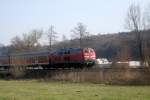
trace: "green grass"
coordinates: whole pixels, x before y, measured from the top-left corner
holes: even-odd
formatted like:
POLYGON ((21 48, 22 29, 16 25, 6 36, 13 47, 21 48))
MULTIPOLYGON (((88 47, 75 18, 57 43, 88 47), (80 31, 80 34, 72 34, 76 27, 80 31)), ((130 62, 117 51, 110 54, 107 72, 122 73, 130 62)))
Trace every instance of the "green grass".
POLYGON ((36 80, 23 80, 19 81, 15 80, 8 81, 0 80, 0 100, 150 100, 150 86, 113 86, 97 84, 82 83, 72 83, 54 82, 40 82, 36 80))

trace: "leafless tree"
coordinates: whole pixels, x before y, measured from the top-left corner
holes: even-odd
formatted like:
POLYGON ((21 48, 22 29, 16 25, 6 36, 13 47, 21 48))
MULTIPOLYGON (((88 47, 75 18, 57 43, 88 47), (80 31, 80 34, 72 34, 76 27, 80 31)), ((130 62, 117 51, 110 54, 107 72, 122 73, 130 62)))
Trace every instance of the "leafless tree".
POLYGON ((72 30, 72 37, 78 39, 79 39, 79 46, 80 48, 83 47, 84 41, 83 40, 88 34, 86 26, 82 23, 78 23, 76 27, 72 30))
POLYGON ((3 51, 4 45, 0 43, 0 55, 2 55, 4 51, 4 49, 3 51))
POLYGON ((63 41, 62 45, 64 49, 65 48, 69 47, 69 42, 68 44, 69 41, 66 36, 66 35, 63 34, 62 37, 62 43, 63 41))
POLYGON ((136 41, 139 52, 139 56, 142 63, 144 62, 143 47, 143 39, 141 33, 141 32, 143 29, 142 23, 142 19, 141 10, 139 5, 132 4, 131 6, 130 4, 128 11, 126 21, 126 27, 131 31, 135 33, 136 37, 136 41))
POLYGON ((34 30, 28 33, 29 34, 25 33, 23 34, 22 37, 17 36, 13 38, 12 38, 11 42, 11 46, 15 49, 15 51, 19 52, 26 51, 32 51, 37 50, 40 45, 39 40, 41 39, 43 32, 42 30, 34 30))
POLYGON ((146 62, 144 63, 145 65, 150 67, 150 40, 146 41, 145 39, 144 44, 144 57, 146 62))
POLYGON ((4 45, 0 43, 0 48, 4 46, 4 45))
POLYGON ((133 4, 129 6, 126 19, 125 27, 130 30, 133 31, 138 31, 142 29, 142 21, 141 10, 139 5, 138 5, 133 4))
POLYGON ((58 33, 54 30, 54 26, 52 25, 51 25, 48 30, 48 33, 47 33, 49 41, 49 50, 52 51, 52 45, 54 45, 54 43, 55 43, 57 39, 57 35, 58 33))
POLYGON ((144 30, 150 30, 150 3, 145 9, 143 16, 143 26, 144 30))

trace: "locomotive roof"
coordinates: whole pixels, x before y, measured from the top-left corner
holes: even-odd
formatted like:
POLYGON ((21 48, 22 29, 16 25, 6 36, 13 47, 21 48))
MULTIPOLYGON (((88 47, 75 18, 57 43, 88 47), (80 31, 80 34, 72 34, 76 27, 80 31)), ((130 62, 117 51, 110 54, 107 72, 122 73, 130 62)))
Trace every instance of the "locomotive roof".
MULTIPOLYGON (((78 50, 87 49, 85 48, 63 48, 61 49, 68 50, 78 50)), ((92 48, 87 47, 87 48, 92 49, 92 48)))
POLYGON ((31 52, 19 53, 15 53, 10 55, 14 56, 27 55, 33 55, 38 54, 36 55, 45 54, 49 54, 51 52, 47 51, 41 51, 37 52, 31 52))
POLYGON ((63 52, 68 51, 79 51, 83 49, 80 48, 62 48, 64 49, 59 49, 53 52, 59 52, 60 51, 62 52, 65 51, 63 52))
POLYGON ((59 49, 54 51, 54 52, 47 51, 43 51, 31 52, 20 53, 16 53, 8 55, 0 55, 0 57, 5 57, 12 56, 16 56, 29 55, 36 55, 34 54, 38 55, 49 54, 53 54, 57 52, 62 52, 69 51, 73 51, 73 52, 82 50, 85 48, 62 48, 64 49, 59 49))

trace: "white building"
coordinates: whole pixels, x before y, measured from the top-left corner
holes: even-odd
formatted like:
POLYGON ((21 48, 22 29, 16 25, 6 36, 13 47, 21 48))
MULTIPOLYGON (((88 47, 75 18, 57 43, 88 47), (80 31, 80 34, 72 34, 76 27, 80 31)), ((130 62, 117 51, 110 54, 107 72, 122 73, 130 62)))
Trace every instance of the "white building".
POLYGON ((105 58, 100 58, 96 59, 96 64, 109 64, 110 62, 105 58))

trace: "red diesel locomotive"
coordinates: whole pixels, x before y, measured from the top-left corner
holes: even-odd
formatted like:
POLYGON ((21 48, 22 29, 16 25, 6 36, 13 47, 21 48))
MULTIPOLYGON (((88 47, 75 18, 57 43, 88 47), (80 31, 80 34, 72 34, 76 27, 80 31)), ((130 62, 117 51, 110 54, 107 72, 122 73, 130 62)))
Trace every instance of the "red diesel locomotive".
POLYGON ((0 68, 10 68, 12 66, 21 66, 34 67, 41 66, 43 68, 55 68, 62 67, 60 68, 69 67, 67 68, 72 67, 76 68, 79 67, 90 67, 95 64, 96 56, 95 51, 91 48, 82 48, 84 49, 78 48, 69 48, 67 49, 61 49, 51 53, 49 52, 38 52, 26 53, 16 54, 12 54, 8 56, 0 56, 0 68))

